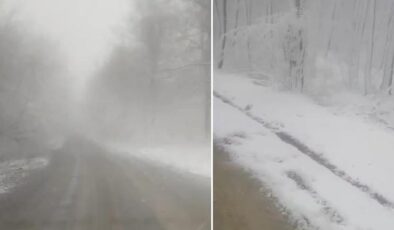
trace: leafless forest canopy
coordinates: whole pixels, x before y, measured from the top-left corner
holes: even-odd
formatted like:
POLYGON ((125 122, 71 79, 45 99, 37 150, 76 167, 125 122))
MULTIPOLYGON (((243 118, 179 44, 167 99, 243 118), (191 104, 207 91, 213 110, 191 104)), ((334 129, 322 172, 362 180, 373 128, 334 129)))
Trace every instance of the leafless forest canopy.
POLYGON ((394 60, 393 20, 394 2, 387 0, 358 0, 344 1, 334 0, 330 1, 320 0, 314 1, 306 0, 214 0, 214 31, 216 68, 267 76, 285 88, 298 91, 333 93, 339 90, 351 90, 366 95, 376 94, 391 95, 394 60))
POLYGON ((98 70, 89 88, 89 95, 87 101, 87 115, 93 118, 92 128, 105 135, 121 138, 125 137, 144 142, 175 142, 181 140, 197 140, 205 137, 209 134, 210 120, 210 2, 206 0, 191 1, 166 0, 168 1, 137 1, 139 16, 130 21, 130 25, 120 43, 114 48, 105 64, 98 70))

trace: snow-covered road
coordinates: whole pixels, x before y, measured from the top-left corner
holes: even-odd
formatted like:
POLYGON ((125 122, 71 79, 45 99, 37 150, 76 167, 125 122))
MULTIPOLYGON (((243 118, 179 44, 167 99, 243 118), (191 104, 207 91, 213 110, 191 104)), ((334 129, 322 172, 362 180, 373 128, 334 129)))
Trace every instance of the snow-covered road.
POLYGON ((215 77, 214 120, 214 129, 215 141, 223 146, 230 152, 233 159, 262 181, 266 187, 270 188, 282 207, 289 215, 293 222, 302 228, 339 229, 392 229, 394 225, 394 186, 390 182, 390 178, 394 171, 393 163, 394 132, 388 129, 354 114, 337 114, 304 96, 281 91, 263 85, 257 80, 234 75, 217 73, 215 77))

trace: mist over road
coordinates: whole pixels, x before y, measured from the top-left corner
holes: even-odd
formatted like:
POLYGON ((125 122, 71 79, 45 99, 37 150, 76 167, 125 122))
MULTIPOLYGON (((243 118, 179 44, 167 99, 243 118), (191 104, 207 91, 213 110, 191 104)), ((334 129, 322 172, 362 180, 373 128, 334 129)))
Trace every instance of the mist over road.
POLYGON ((187 174, 180 173, 127 156, 108 153, 95 144, 78 138, 74 138, 66 143, 63 147, 52 154, 48 167, 34 172, 29 176, 18 186, 9 193, 0 195, 0 229, 15 230, 42 229, 55 230, 61 229, 74 230, 120 230, 124 229, 149 230, 201 230, 210 229, 210 186, 209 179, 187 174))

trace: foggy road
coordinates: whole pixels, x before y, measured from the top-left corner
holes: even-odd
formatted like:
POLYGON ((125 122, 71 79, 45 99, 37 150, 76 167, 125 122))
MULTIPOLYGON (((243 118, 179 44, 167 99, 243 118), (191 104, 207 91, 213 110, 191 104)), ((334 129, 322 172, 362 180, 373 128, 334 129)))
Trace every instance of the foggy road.
POLYGON ((201 230, 210 229, 210 187, 209 179, 181 173, 126 156, 108 153, 92 143, 81 139, 75 139, 67 142, 61 149, 54 152, 50 157, 50 164, 46 168, 36 171, 26 178, 22 184, 17 187, 11 192, 0 196, 0 229, 15 230, 41 230, 45 229, 52 230, 64 229, 71 230, 120 230, 124 229, 149 230, 201 230))

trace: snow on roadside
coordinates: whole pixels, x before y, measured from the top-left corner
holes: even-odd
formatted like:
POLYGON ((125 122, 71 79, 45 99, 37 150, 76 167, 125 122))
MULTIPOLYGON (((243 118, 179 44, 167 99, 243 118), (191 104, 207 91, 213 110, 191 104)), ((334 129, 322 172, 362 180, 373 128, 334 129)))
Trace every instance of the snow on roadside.
MULTIPOLYGON (((291 219, 298 223, 299 227, 327 229, 391 229, 394 224, 394 210, 378 203, 364 192, 348 183, 292 146, 280 140, 273 132, 232 107, 215 98, 214 103, 214 133, 216 141, 220 143, 230 152, 233 159, 247 169, 271 189, 273 194, 290 215, 291 219)), ((369 123, 358 116, 350 114, 343 115, 333 114, 331 110, 320 106, 304 96, 278 91, 270 88, 255 84, 253 80, 238 76, 219 73, 215 75, 215 91, 224 96, 240 107, 264 120, 279 130, 283 130, 298 138, 305 144, 336 164, 340 168, 353 177, 367 184, 394 202, 394 185, 389 183, 390 177, 394 170, 390 165, 393 159, 391 152, 394 148, 394 133, 373 123, 369 123)))
POLYGON ((322 229, 392 229, 388 226, 394 226, 394 212, 380 205, 352 186, 338 178, 327 170, 299 152, 293 147, 284 143, 269 130, 260 126, 238 111, 215 98, 214 107, 215 105, 214 121, 215 139, 231 153, 232 159, 247 169, 267 186, 272 191, 272 195, 277 198, 281 205, 288 213, 292 222, 297 224, 300 229, 312 229, 316 227, 322 229), (303 178, 306 187, 301 187, 290 175, 296 173, 303 178))
POLYGON ((177 147, 171 146, 159 148, 149 148, 141 149, 139 156, 147 159, 159 162, 167 166, 173 167, 182 171, 185 171, 206 177, 210 177, 210 171, 211 166, 210 161, 210 149, 208 145, 204 146, 198 146, 177 147))
POLYGON ((169 167, 182 172, 187 172, 195 174, 201 176, 206 177, 210 177, 211 173, 211 159, 210 154, 211 150, 209 144, 192 145, 176 146, 165 146, 153 148, 142 148, 136 149, 130 146, 119 144, 112 144, 110 149, 114 149, 119 152, 125 152, 133 156, 169 167))
POLYGON ((358 94, 353 92, 345 91, 341 91, 330 94, 324 97, 320 96, 317 96, 316 99, 318 103, 330 108, 334 113, 339 114, 351 114, 359 116, 366 120, 370 120, 375 121, 384 127, 389 129, 394 130, 394 102, 393 98, 386 95, 378 95, 380 94, 366 96, 358 94))
POLYGON ((352 114, 334 114, 331 109, 320 106, 310 99, 302 95, 285 92, 281 92, 271 88, 253 84, 253 80, 233 75, 227 75, 215 74, 215 90, 230 99, 236 104, 242 107, 250 107, 250 112, 282 130, 296 137, 306 145, 326 158, 354 178, 360 178, 364 184, 368 185, 394 202, 394 184, 388 183, 388 176, 394 174, 394 168, 392 164, 394 160, 394 132, 377 125, 372 121, 368 121, 352 114))
POLYGON ((42 157, 38 157, 34 158, 26 159, 11 160, 0 163, 0 194, 7 193, 13 188, 24 178, 33 170, 40 169, 46 167, 49 163, 49 159, 42 157))

